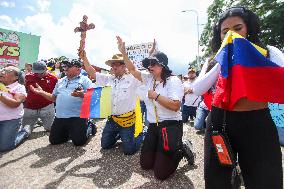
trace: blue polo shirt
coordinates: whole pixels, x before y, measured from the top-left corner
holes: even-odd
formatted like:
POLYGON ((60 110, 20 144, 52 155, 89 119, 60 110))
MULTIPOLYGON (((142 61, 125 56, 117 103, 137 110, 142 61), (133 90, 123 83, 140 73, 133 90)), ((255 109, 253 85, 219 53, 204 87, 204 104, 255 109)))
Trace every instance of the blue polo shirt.
POLYGON ((56 112, 56 117, 59 118, 63 118, 80 117, 80 114, 82 102, 83 99, 79 97, 75 97, 71 96, 71 94, 74 90, 76 87, 80 86, 84 89, 85 93, 87 89, 92 87, 92 83, 90 79, 87 77, 81 74, 71 79, 68 79, 67 76, 63 77, 64 78, 59 79, 54 89, 52 94, 57 97, 56 98, 56 108, 55 106, 56 112))

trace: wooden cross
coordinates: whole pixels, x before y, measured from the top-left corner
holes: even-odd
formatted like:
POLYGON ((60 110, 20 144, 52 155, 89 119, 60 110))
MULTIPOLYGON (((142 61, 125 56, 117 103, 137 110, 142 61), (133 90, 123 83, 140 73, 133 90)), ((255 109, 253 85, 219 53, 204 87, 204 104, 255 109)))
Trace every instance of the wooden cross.
POLYGON ((81 32, 81 35, 80 46, 78 50, 78 54, 79 56, 80 52, 84 50, 85 46, 86 32, 91 29, 94 29, 95 27, 95 25, 93 23, 89 24, 87 22, 88 18, 85 14, 83 17, 83 21, 80 22, 80 26, 75 28, 74 30, 75 34, 77 32, 81 32))

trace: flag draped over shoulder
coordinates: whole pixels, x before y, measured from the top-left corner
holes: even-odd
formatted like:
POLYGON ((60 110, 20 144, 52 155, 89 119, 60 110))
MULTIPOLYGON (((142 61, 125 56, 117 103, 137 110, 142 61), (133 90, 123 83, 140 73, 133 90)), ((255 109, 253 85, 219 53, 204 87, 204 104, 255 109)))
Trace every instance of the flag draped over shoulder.
POLYGON ((220 106, 225 109, 232 110, 237 101, 241 98, 245 97, 250 100, 261 102, 267 102, 284 103, 284 68, 266 58, 268 52, 265 50, 250 42, 235 32, 229 31, 226 36, 221 46, 214 59, 221 65, 221 72, 218 79, 213 104, 216 106, 220 106))
POLYGON ((88 89, 85 95, 82 103, 80 117, 83 118, 106 118, 111 115, 111 87, 96 87, 98 88, 94 88, 88 89))

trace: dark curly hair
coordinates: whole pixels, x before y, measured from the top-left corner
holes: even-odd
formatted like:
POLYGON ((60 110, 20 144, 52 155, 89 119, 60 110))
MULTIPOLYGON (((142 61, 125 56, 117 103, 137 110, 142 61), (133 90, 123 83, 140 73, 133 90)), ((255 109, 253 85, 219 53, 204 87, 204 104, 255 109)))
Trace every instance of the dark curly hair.
POLYGON ((245 8, 240 6, 241 7, 232 7, 223 12, 219 17, 219 19, 213 28, 213 37, 211 40, 211 46, 213 53, 217 52, 221 46, 222 41, 221 38, 221 25, 226 18, 235 16, 239 17, 243 20, 247 27, 248 33, 246 39, 255 44, 263 48, 264 48, 264 46, 261 42, 259 38, 260 30, 260 22, 259 18, 256 14, 249 10, 245 8))

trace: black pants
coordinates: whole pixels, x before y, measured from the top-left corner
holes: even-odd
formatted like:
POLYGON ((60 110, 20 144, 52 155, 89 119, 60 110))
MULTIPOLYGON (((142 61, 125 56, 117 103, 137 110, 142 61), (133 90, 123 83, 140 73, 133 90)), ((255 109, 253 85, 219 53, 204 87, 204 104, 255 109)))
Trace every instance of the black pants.
MULTIPOLYGON (((246 189, 283 189, 282 156, 277 131, 268 109, 259 110, 242 112, 226 111, 226 119, 227 125, 226 130, 233 152, 238 158, 242 173, 246 189)), ((224 111, 221 109, 212 107, 212 110, 208 117, 205 138, 204 163, 205 185, 205 189, 230 189, 231 187, 230 183, 232 168, 221 166, 218 161, 216 153, 215 153, 210 135, 212 131, 211 123, 220 130, 223 121, 224 111)))
POLYGON ((153 169, 155 177, 160 180, 164 180, 168 178, 171 174, 175 172, 179 163, 183 156, 182 147, 182 140, 183 130, 181 121, 164 121, 166 122, 161 122, 158 127, 156 124, 150 123, 148 129, 141 151, 140 162, 142 169, 146 170, 153 169), (166 135, 167 135, 169 151, 164 149, 165 145, 164 140, 166 135), (166 133, 161 130, 165 128, 166 133), (164 133, 164 139, 163 135, 164 133))
POLYGON ((58 144, 66 142, 70 139, 71 139, 74 145, 79 146, 84 145, 88 139, 87 134, 87 130, 88 128, 87 123, 87 119, 85 119, 77 117, 72 117, 74 118, 55 118, 51 128, 49 139, 50 143, 54 145, 54 144, 58 144))

